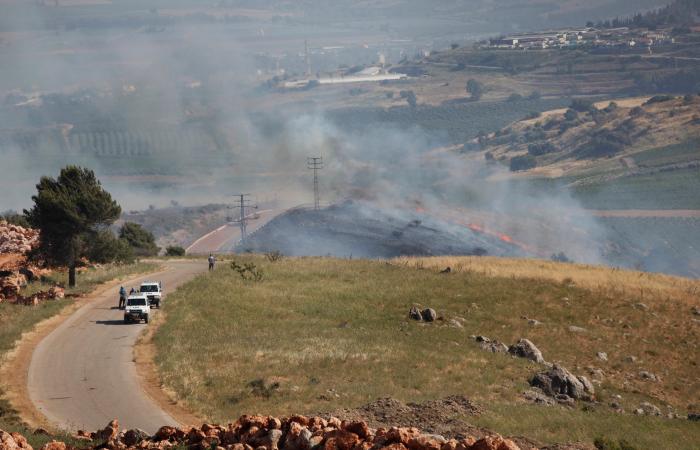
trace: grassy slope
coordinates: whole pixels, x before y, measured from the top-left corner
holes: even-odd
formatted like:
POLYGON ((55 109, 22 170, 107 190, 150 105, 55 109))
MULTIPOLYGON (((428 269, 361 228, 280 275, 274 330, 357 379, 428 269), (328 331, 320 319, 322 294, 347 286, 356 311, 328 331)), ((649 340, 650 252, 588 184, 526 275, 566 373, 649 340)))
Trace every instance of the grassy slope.
MULTIPOLYGON (((4 360, 4 355, 12 349, 23 333, 30 331, 36 324, 57 314, 65 307, 72 303, 71 299, 41 302, 37 307, 18 306, 6 303, 0 303, 0 363, 4 360)), ((105 265, 98 268, 89 269, 78 274, 78 287, 65 291, 69 294, 84 294, 93 290, 99 284, 137 273, 142 273, 154 270, 156 266, 148 263, 138 263, 130 265, 105 265)), ((46 436, 32 436, 32 430, 28 430, 23 427, 20 419, 4 399, 0 389, 0 429, 7 431, 18 431, 24 434, 35 449, 51 439, 46 436)), ((49 287, 52 283, 48 281, 42 286, 39 282, 31 284, 23 293, 35 292, 49 287)), ((56 272, 49 278, 60 283, 67 283, 67 272, 56 272)))
POLYGON ((618 392, 627 411, 645 399, 682 413, 697 393, 697 329, 691 324, 690 305, 694 300, 688 292, 699 288, 697 282, 608 270, 579 269, 564 264, 563 270, 549 270, 549 264, 506 260, 502 271, 496 259, 432 260, 419 263, 425 267, 451 264, 464 272, 446 276, 405 266, 418 264, 413 260, 390 264, 380 261, 351 261, 316 258, 288 259, 272 263, 257 257, 247 257, 266 271, 264 282, 243 281, 223 264, 215 273, 201 276, 170 297, 167 321, 156 335, 157 359, 165 384, 194 409, 214 421, 224 421, 243 413, 267 413, 314 412, 361 405, 378 397, 392 396, 408 402, 465 393, 487 408, 487 412, 474 422, 505 433, 522 434, 545 441, 591 440, 600 435, 623 437, 645 447, 686 448, 700 438, 700 430, 690 422, 617 415, 604 405, 618 392), (508 342, 527 336, 542 349, 547 360, 560 361, 579 374, 588 366, 601 367, 607 375, 598 395, 602 403, 591 410, 535 407, 521 403, 520 396, 536 367, 524 361, 480 351, 468 336, 479 333, 508 342), (407 320, 407 310, 415 303, 433 307, 447 318, 464 317, 464 328, 455 328, 442 321, 428 326, 407 320), (637 373, 644 369, 657 373, 664 381, 654 385, 638 380, 637 373), (594 359, 596 351, 606 351, 611 361, 602 364, 594 359), (531 327, 520 316, 528 316, 545 322, 541 327, 531 327), (568 325, 585 326, 587 333, 570 334, 568 325), (650 307, 648 311, 633 308, 632 304, 643 301, 650 307), (637 355, 638 364, 623 362, 626 355, 637 355))

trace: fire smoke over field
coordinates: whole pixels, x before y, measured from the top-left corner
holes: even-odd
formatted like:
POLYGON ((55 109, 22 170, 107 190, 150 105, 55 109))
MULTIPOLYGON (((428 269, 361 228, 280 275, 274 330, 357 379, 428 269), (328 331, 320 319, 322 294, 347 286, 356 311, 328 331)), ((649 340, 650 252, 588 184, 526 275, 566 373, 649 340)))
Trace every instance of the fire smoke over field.
MULTIPOLYGON (((274 72, 269 63, 278 54, 298 55, 304 41, 279 24, 274 37, 269 31, 261 35, 259 26, 218 22, 166 21, 157 11, 146 14, 146 25, 127 28, 116 23, 71 22, 72 26, 50 24, 56 11, 38 6, 22 9, 22 22, 31 15, 34 33, 4 33, 0 54, 0 187, 4 194, 0 202, 0 210, 27 208, 40 175, 55 175, 62 166, 73 163, 91 167, 126 210, 171 204, 231 203, 233 194, 246 192, 279 199, 283 208, 311 202, 311 180, 305 165, 307 156, 324 156, 325 168, 321 173, 323 201, 336 202, 353 199, 358 207, 367 206, 367 215, 380 210, 396 222, 429 221, 446 233, 465 233, 511 245, 516 253, 545 257, 561 252, 577 262, 605 263, 606 231, 563 188, 543 190, 523 180, 513 181, 504 167, 460 154, 445 135, 382 123, 359 128, 347 126, 311 101, 304 92, 280 92, 260 87, 274 72)), ((320 88, 326 105, 336 95, 339 105, 349 95, 345 90, 320 88)))

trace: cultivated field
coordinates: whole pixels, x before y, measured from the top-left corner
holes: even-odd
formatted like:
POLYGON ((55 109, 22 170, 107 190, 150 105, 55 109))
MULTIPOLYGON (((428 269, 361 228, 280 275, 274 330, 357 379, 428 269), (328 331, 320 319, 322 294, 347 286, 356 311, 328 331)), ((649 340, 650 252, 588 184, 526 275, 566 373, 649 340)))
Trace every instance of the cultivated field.
POLYGON ((648 401, 661 408, 663 417, 670 412, 682 415, 698 407, 697 350, 699 332, 692 312, 700 287, 698 281, 600 268, 532 261, 485 258, 402 259, 390 261, 340 260, 325 258, 284 258, 274 262, 259 255, 236 258, 238 264, 251 263, 264 273, 262 281, 244 280, 226 264, 186 285, 171 297, 165 311, 168 318, 155 335, 158 365, 166 388, 188 407, 209 420, 225 422, 243 413, 281 414, 332 411, 345 407, 355 407, 388 396, 404 401, 426 401, 456 394, 466 395, 485 410, 481 415, 469 418, 471 425, 487 427, 503 434, 524 435, 544 443, 580 441, 590 444, 597 436, 624 438, 641 448, 692 448, 700 438, 700 429, 685 419, 655 418, 630 414, 641 402, 648 401), (509 356, 482 351, 469 336, 482 335, 510 344, 525 336, 541 349, 546 360, 561 363, 572 371, 595 379, 597 403, 578 403, 574 408, 530 405, 522 396, 538 366, 509 356), (440 318, 432 324, 411 321, 407 314, 412 305, 435 308, 440 318), (645 381, 639 374, 643 371, 653 372, 659 381, 645 381), (617 401, 626 413, 616 413, 608 404, 617 401), (596 352, 607 352, 608 362, 597 359, 596 352), (449 275, 438 272, 448 265, 454 269, 449 275), (527 319, 536 319, 540 324, 532 326, 527 319))

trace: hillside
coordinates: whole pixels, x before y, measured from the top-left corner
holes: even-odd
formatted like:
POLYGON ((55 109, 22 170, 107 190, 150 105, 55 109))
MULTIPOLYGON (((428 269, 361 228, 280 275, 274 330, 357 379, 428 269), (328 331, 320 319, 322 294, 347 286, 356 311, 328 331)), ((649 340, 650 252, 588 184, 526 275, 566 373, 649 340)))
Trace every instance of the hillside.
POLYGON ((696 167, 700 164, 700 96, 688 95, 684 97, 658 96, 647 99, 635 99, 594 104, 581 100, 575 100, 568 109, 547 112, 536 118, 519 121, 480 140, 483 155, 487 160, 508 164, 512 171, 526 171, 529 175, 550 177, 604 175, 609 179, 623 175, 648 173, 696 167))
POLYGON ((509 436, 520 436, 534 446, 579 442, 577 447, 548 447, 590 449, 595 438, 626 439, 632 448, 694 449, 700 429, 684 417, 699 408, 697 366, 697 280, 543 261, 476 257, 385 260, 380 261, 248 256, 236 257, 238 271, 222 263, 216 271, 196 279, 170 297, 166 320, 156 332, 157 362, 164 384, 179 400, 207 420, 223 423, 243 413, 289 414, 345 411, 345 415, 396 425, 416 425, 449 438, 485 428, 509 436), (534 376, 548 367, 504 352, 523 337, 540 349, 543 360, 556 363, 591 381, 594 398, 574 400, 567 395, 559 397, 560 403, 530 385, 534 376), (435 309, 435 321, 415 321, 408 316, 412 306, 435 309), (458 409, 464 402, 441 402, 447 396, 467 396, 470 409, 458 409), (423 420, 404 413, 423 410, 423 420), (451 274, 438 273, 449 265, 451 274), (261 274, 253 279, 246 270, 261 274))

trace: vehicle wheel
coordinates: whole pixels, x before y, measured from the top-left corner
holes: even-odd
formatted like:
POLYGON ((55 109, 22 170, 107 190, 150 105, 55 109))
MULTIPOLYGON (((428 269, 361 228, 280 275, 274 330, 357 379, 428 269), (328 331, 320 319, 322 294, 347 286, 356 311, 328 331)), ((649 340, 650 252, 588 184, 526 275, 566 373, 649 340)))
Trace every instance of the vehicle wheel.
POLYGON ((147 325, 149 322, 149 317, 150 316, 146 315, 144 321, 147 325))
POLYGON ((124 318, 124 322, 125 324, 129 324, 130 322, 131 321, 127 318, 124 318))

